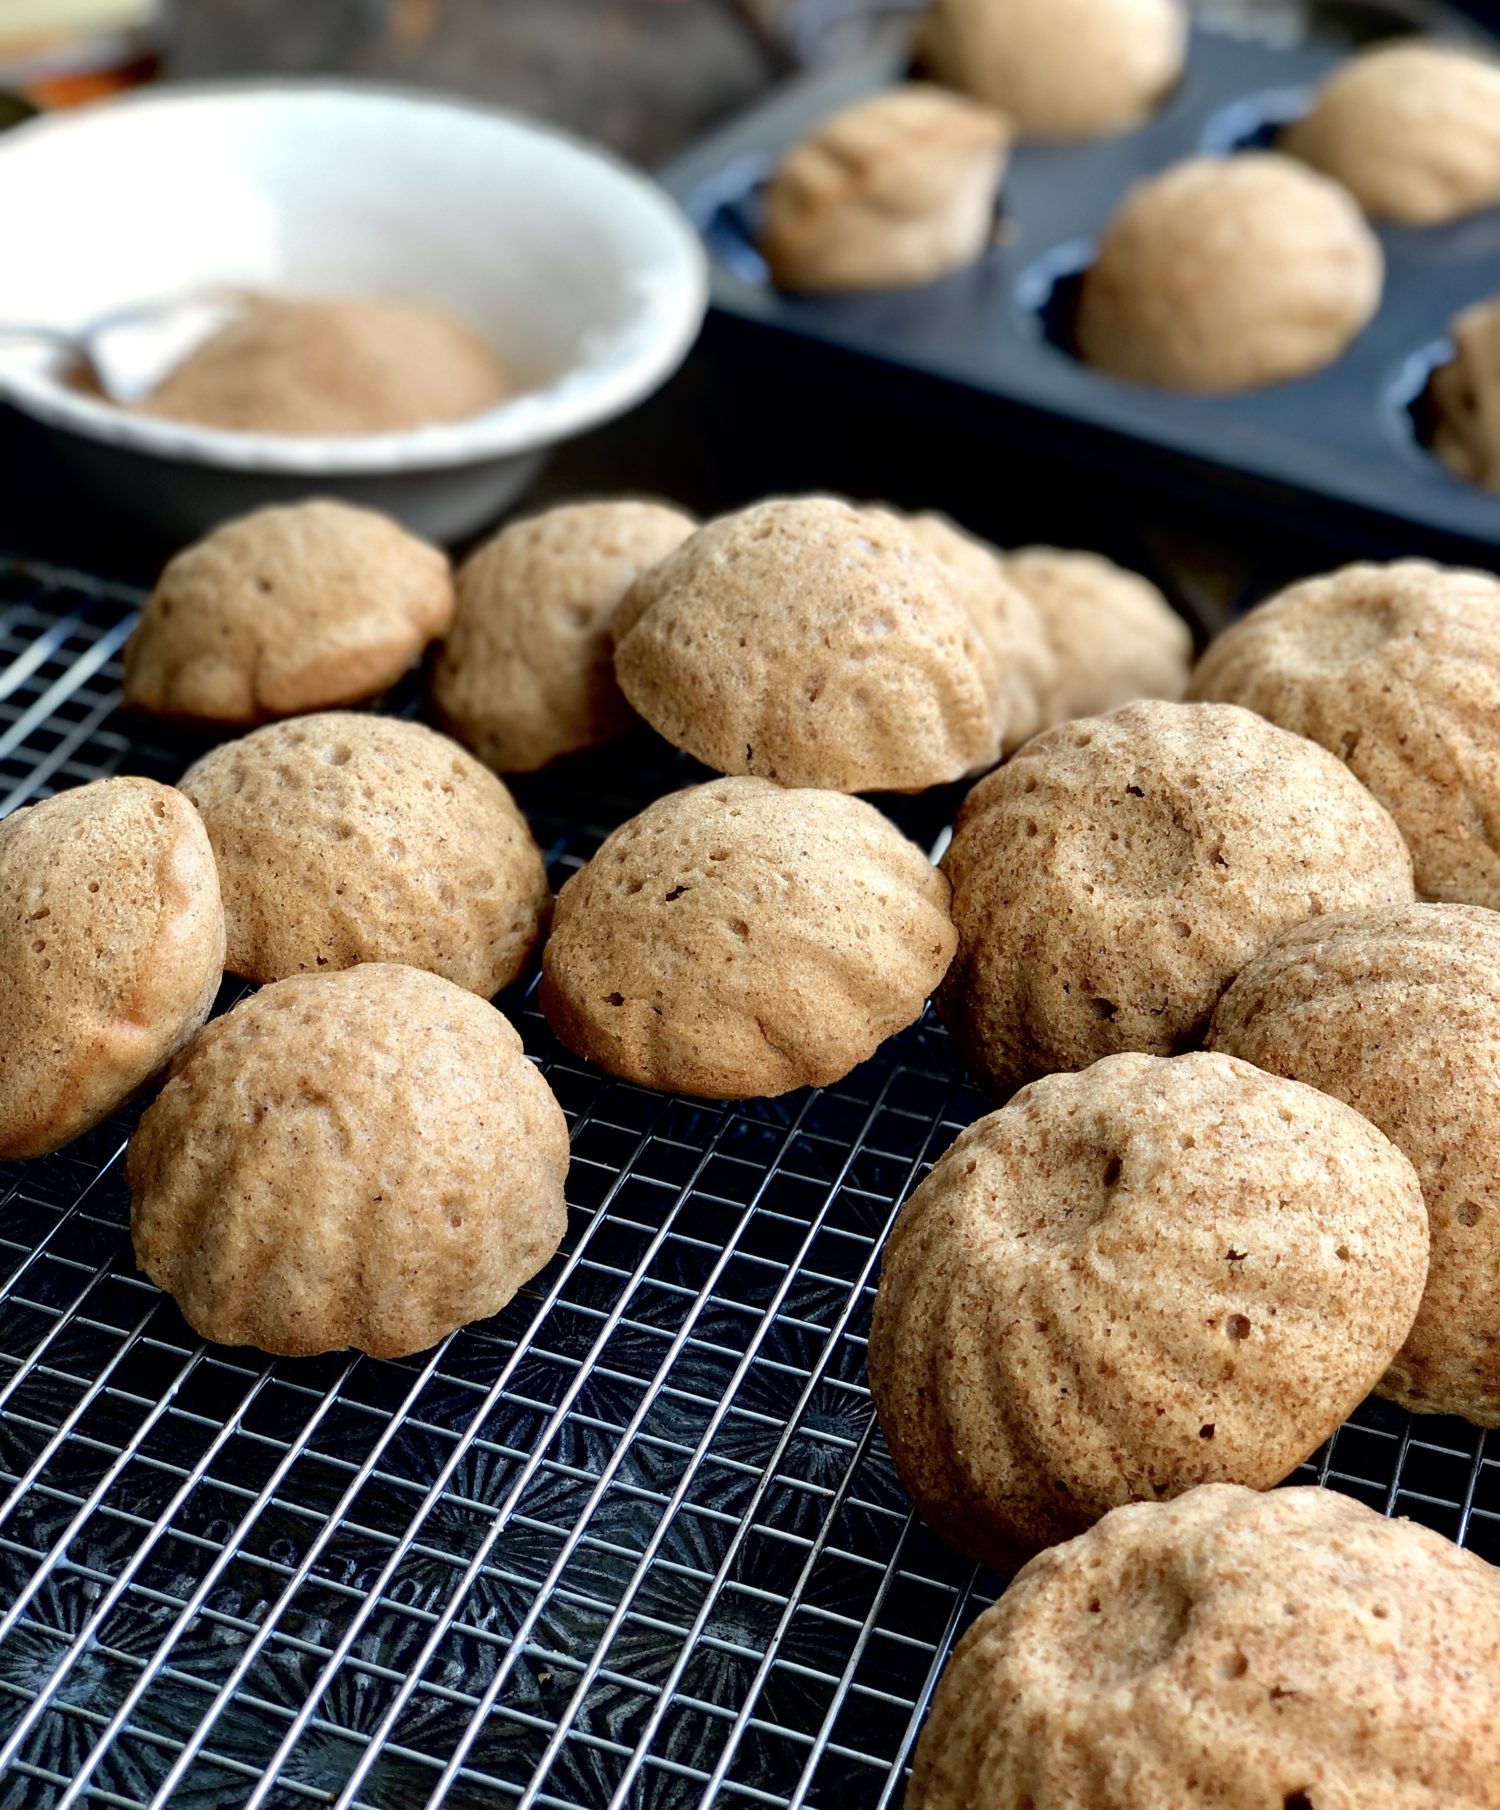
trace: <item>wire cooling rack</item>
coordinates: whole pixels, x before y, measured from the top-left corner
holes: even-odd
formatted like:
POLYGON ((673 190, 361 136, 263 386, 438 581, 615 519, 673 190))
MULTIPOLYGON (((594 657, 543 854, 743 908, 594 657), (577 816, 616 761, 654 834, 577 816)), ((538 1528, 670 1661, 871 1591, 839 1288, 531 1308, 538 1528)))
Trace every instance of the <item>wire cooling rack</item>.
MULTIPOLYGON (((181 1810, 546 1806, 556 1810, 746 1803, 862 1810, 899 1803, 914 1733, 951 1642, 1001 1585, 944 1550, 912 1517, 876 1430, 865 1385, 865 1339, 881 1241, 909 1187, 986 1101, 965 1082, 930 1015, 837 1088, 730 1106, 688 1102, 608 1080, 560 1050, 524 990, 505 1001, 566 1109, 573 1134, 565 1249, 502 1315, 417 1358, 283 1360, 203 1344, 132 1264, 121 1160, 129 1112, 50 1158, 0 1174, 0 1810, 52 1810, 77 1804, 181 1810)), ((119 655, 137 600, 76 575, 0 566, 0 812, 119 770, 175 778, 196 747, 146 739, 114 718, 119 655)), ((1423 1522, 1500 1560, 1500 1457, 1473 1428, 1369 1403, 1301 1473, 1423 1522)), ((561 883, 616 822, 693 773, 663 752, 638 749, 516 788, 561 883)))

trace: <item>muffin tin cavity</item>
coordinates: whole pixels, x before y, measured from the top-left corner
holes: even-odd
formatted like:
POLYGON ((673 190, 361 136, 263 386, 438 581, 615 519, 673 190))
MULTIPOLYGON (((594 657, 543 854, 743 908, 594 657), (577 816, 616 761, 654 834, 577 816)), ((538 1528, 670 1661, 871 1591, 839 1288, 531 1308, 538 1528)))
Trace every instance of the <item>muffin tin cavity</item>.
POLYGON ((1150 122, 1132 133, 1084 143, 1016 145, 1004 181, 995 242, 975 264, 930 286, 835 297, 790 295, 774 289, 756 246, 760 188, 783 152, 834 110, 903 78, 904 65, 890 56, 809 77, 785 88, 670 167, 665 179, 700 228, 712 254, 714 303, 721 312, 781 343, 826 345, 865 362, 872 387, 895 374, 967 395, 1002 439, 1043 414, 1065 422, 1078 460, 1127 475, 1135 487, 1181 485, 1185 471, 1236 511, 1298 519, 1376 545, 1493 560, 1500 545, 1500 499, 1453 476, 1425 450, 1430 429, 1427 383, 1451 318, 1469 303, 1500 291, 1500 208, 1436 228, 1378 228, 1388 274, 1376 318, 1335 363, 1309 377, 1231 396, 1174 395, 1119 381, 1080 363, 1073 351, 1073 320, 1080 280, 1100 235, 1130 185, 1192 155, 1269 148, 1283 125, 1301 114, 1324 76, 1358 45, 1421 27, 1437 35, 1476 34, 1451 10, 1412 4, 1315 6, 1312 30, 1295 43, 1194 31, 1186 77, 1150 122))

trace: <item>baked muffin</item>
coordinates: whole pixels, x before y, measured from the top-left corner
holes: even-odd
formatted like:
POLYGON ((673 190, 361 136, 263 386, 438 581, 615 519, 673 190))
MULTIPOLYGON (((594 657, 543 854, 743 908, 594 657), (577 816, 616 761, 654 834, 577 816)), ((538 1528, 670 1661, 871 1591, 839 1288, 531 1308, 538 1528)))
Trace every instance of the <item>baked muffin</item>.
POLYGON ((721 773, 758 775, 788 785, 848 791, 918 791, 988 767, 997 760, 1005 724, 1000 675, 947 569, 924 553, 909 529, 892 515, 815 496, 767 501, 709 523, 630 587, 616 617, 616 673, 629 703, 665 738, 721 773))
POLYGON ((140 412, 230 431, 296 436, 341 437, 401 432, 431 424, 469 419, 504 402, 512 392, 511 380, 496 353, 471 328, 444 309, 420 302, 370 296, 293 298, 249 297, 244 309, 170 370, 138 407, 140 412))
POLYGON ((1165 389, 1208 394, 1250 390, 1303 376, 1334 362, 1373 317, 1381 298, 1384 266, 1380 246, 1347 192, 1286 155, 1246 152, 1227 159, 1189 158, 1129 189, 1081 283, 1076 321, 1077 350, 1088 363, 1121 379, 1165 389))
POLYGON ((1500 1760, 1500 1573, 1430 1530, 1409 1521, 1389 1521, 1360 1503, 1327 1490, 1296 1488, 1261 1494, 1231 1485, 1207 1485, 1168 1503, 1118 1508, 1085 1535, 1033 1560, 960 1642, 941 1677, 917 1749, 905 1810, 1153 1810, 1212 1804, 1235 1810, 1488 1810, 1500 1760))
POLYGON ((905 518, 909 531, 921 547, 947 569, 1000 674, 1005 713, 1004 750, 1012 751, 1044 725, 1044 702, 1055 692, 1059 668, 1034 600, 1009 575, 997 550, 963 530, 939 512, 925 512, 905 518))
POLYGON ((609 836, 590 862, 563 887, 545 954, 539 1001, 552 1029, 568 1047, 619 1077, 679 1093, 724 1098, 768 1096, 841 1079, 890 1035, 914 1021, 952 957, 956 939, 948 912, 948 884, 923 854, 871 805, 833 792, 784 789, 763 779, 730 777, 661 798, 609 836))
POLYGON ((537 844, 503 784, 455 743, 418 724, 370 715, 329 712, 268 726, 210 751, 179 782, 202 815, 217 860, 227 926, 228 970, 258 983, 365 962, 399 962, 429 970, 487 998, 517 977, 541 937, 550 908, 550 890, 537 844))
POLYGON ((1251 960, 1217 1007, 1209 1039, 1215 1047, 1318 1088, 1361 1111, 1410 1157, 1421 1181, 1431 1222, 1432 1258, 1426 1297, 1404 1347, 1381 1390, 1415 1412, 1458 1413, 1482 1425, 1500 1426, 1500 914, 1470 906, 1417 904, 1315 920, 1290 930, 1251 960))
POLYGON ((977 102, 933 86, 911 82, 852 104, 829 116, 784 156, 765 187, 759 244, 775 282, 784 289, 829 293, 905 287, 930 282, 977 261, 992 239, 998 194, 1012 137, 1005 117, 977 102))
POLYGON ((1196 1053, 1169 1060, 1126 1054, 1038 1081, 961 1135, 904 1207, 885 1250, 868 1351, 871 1396, 898 1471, 924 1522, 962 1554, 997 1569, 1083 1530, 1111 1507, 1219 1481, 1274 1486, 1329 1437, 1379 1380, 1413 1323, 1428 1267, 1427 1215, 1412 1164, 1356 1111, 1309 1088, 1220 1055, 1196 1053))
POLYGON ((1086 138, 1122 132, 1147 120, 1179 79, 1186 59, 1189 15, 1180 0, 930 0, 919 30, 918 56, 926 70, 939 80, 1005 111, 1026 139, 1086 138))
POLYGON ((1333 751, 1389 810, 1412 849, 1418 893, 1436 899, 1500 907, 1500 861, 1494 842, 1500 822, 1500 582, 1489 575, 1405 561, 1386 566, 1360 564, 1292 586, 1225 631, 1203 656, 1189 685, 1189 697, 1237 703, 1333 751))
POLYGON ((456 616, 433 673, 433 700, 445 725, 497 773, 534 771, 559 756, 612 740, 638 723, 614 680, 612 620, 620 599, 633 581, 684 541, 697 524, 686 513, 656 503, 628 500, 565 505, 508 526, 471 556, 458 575, 456 616))
POLYGON ((212 849, 200 819, 181 794, 146 778, 124 778, 88 784, 16 812, 0 823, 0 1160, 34 1157, 55 1149, 105 1118, 170 1059, 207 1018, 223 974, 225 944, 224 920, 212 849))
POLYGON ((128 707, 179 719, 237 726, 362 701, 393 684, 447 628, 454 610, 453 580, 446 555, 378 513, 329 499, 263 509, 223 525, 168 562, 124 651, 123 696, 128 707))
POLYGON ((1500 202, 1500 65, 1455 45, 1406 39, 1372 46, 1338 66, 1321 87, 1308 114, 1282 131, 1281 147, 1345 185, 1370 216, 1409 225, 1439 224, 1500 202))
POLYGON ((962 808, 943 868, 951 882, 960 948, 936 1001, 969 1067, 996 1096, 1052 1070, 1079 1068, 1116 1051, 1177 1054, 1200 1043, 1220 993, 1250 957, 1290 924, 1323 913, 1412 900, 1410 857, 1391 818, 1331 754, 1242 710, 1151 701, 1058 727, 1033 739, 1009 764, 976 786, 962 808))
POLYGON ((1432 413, 1431 450, 1457 477, 1500 492, 1500 296, 1462 312, 1448 328, 1454 345, 1453 357, 1434 370, 1428 392, 1432 413))
POLYGON ((1005 577, 1032 602, 1053 654, 1054 680, 1045 694, 1047 724, 1105 713, 1124 703, 1145 698, 1180 700, 1187 683, 1193 652, 1192 632, 1158 589, 1146 579, 1096 554, 1029 546, 1005 556, 1005 577))
POLYGON ((355 1347, 378 1357, 400 1357, 429 1347, 462 1324, 494 1314, 553 1256, 567 1227, 563 1188, 569 1157, 567 1123, 547 1083, 526 1058, 515 1030, 496 1009, 436 975, 395 964, 371 963, 339 973, 298 975, 266 988, 211 1024, 189 1048, 129 1143, 127 1166, 136 1260, 204 1338, 295 1356, 355 1347))

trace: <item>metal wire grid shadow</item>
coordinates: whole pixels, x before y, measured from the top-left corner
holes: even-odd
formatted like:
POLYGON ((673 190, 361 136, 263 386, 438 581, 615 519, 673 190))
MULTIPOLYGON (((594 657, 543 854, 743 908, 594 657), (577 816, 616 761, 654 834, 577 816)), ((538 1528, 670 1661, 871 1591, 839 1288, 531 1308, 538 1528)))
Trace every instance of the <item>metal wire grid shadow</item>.
MULTIPOLYGON (((882 1238, 913 1181, 987 1102, 965 1082, 930 1016, 836 1089, 726 1107, 656 1095, 593 1073, 552 1042, 528 992, 505 1000, 571 1119, 570 1228, 563 1252, 504 1313, 405 1363, 350 1356, 291 1361, 204 1345, 133 1265, 120 1160, 130 1113, 41 1162, 0 1169, 0 1810, 48 1810, 76 1804, 206 1810, 325 1805, 375 1810, 755 1804, 860 1810, 899 1803, 915 1731, 950 1643, 1001 1585, 944 1550, 911 1516, 874 1424, 865 1384, 865 1336, 882 1238)), ((137 600, 74 575, 0 568, 0 813, 67 785, 125 770, 174 779, 194 749, 115 722, 118 657, 137 600)), ((1422 1521, 1500 1560, 1500 1457, 1474 1429, 1369 1403, 1301 1473, 1422 1521)), ((693 773, 658 749, 637 749, 517 788, 561 883, 616 821, 693 773)))

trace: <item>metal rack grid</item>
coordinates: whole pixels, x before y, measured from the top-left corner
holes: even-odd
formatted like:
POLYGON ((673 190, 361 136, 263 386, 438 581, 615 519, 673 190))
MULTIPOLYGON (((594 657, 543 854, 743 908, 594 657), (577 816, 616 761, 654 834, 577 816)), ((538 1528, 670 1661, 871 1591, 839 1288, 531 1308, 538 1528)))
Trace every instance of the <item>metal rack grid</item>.
MULTIPOLYGON (((505 1001, 559 1096, 573 1128, 569 1231, 562 1253, 503 1314, 403 1363, 348 1355, 292 1362, 203 1344, 133 1265, 120 1160, 130 1113, 45 1160, 0 1172, 0 1810, 357 1806, 373 1810, 753 1804, 862 1810, 899 1803, 912 1741, 948 1646, 1001 1585, 944 1550, 911 1516, 875 1427, 865 1386, 864 1340, 882 1238, 913 1181, 987 1101, 965 1082, 930 1015, 837 1088, 733 1106, 685 1101, 605 1079, 554 1044, 526 990, 505 1001)), ((127 769, 174 779, 194 747, 145 741, 113 720, 119 655, 136 599, 74 575, 0 567, 0 813, 65 786, 127 769)), ((1500 1557, 1500 1452, 1472 1428, 1369 1403, 1302 1472, 1500 1557)), ((560 883, 629 812, 691 774, 661 752, 638 751, 517 788, 560 883)))

